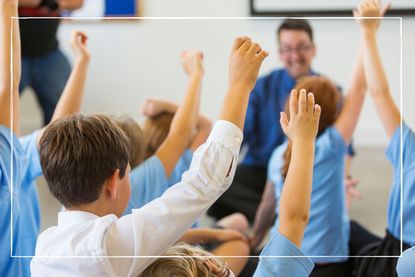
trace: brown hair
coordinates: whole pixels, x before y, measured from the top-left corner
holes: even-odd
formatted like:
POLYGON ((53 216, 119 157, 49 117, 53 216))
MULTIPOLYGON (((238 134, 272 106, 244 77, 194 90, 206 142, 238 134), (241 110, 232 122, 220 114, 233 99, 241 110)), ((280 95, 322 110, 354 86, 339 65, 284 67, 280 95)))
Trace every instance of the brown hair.
POLYGON ((140 164, 144 160, 145 144, 146 144, 144 134, 142 129, 136 121, 127 115, 123 115, 119 116, 110 116, 115 122, 126 134, 130 141, 129 147, 130 149, 130 164, 131 168, 134 168, 140 164))
POLYGON ((170 128, 174 115, 175 114, 169 113, 162 113, 154 117, 150 117, 144 122, 143 129, 146 139, 146 144, 145 157, 146 159, 153 155, 166 138, 169 132, 170 128))
MULTIPOLYGON (((314 93, 315 103, 321 105, 321 113, 317 137, 321 134, 330 126, 334 124, 338 116, 339 112, 339 104, 341 100, 341 95, 339 91, 335 85, 328 79, 324 77, 318 76, 308 76, 299 79, 294 89, 300 92, 300 89, 304 89, 308 92, 314 93)), ((283 177, 285 178, 287 174, 290 162, 291 156, 291 143, 289 140, 287 148, 284 154, 284 165, 281 171, 283 177)), ((285 111, 289 119, 289 96, 285 105, 285 111)))
POLYGON ((178 276, 183 277, 192 277, 196 276, 201 277, 225 277, 229 275, 229 270, 225 262, 209 253, 197 247, 182 243, 171 247, 162 255, 170 257, 160 257, 146 268, 138 277, 174 277, 178 276))
POLYGON ((283 30, 287 30, 302 31, 306 32, 309 36, 310 40, 313 41, 313 31, 308 21, 304 19, 298 19, 300 18, 292 19, 294 18, 289 18, 285 20, 284 20, 277 30, 277 37, 279 41, 280 34, 283 30))
POLYGON ((120 178, 124 177, 129 159, 128 139, 120 128, 110 119, 103 115, 76 115, 62 118, 50 124, 46 129, 40 141, 40 159, 43 172, 51 193, 67 208, 77 205, 91 203, 98 199, 105 181, 110 178, 117 168, 120 172, 120 178))

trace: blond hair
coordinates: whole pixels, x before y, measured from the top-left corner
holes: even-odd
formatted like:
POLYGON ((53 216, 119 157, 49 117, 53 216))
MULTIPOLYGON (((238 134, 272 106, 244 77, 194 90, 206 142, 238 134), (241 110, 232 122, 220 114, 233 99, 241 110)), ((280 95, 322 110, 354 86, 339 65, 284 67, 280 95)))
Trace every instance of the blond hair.
POLYGON ((191 277, 195 276, 202 277, 225 277, 229 275, 230 271, 224 261, 212 255, 212 254, 197 247, 189 245, 184 243, 180 243, 169 248, 163 255, 168 257, 160 257, 146 268, 138 277, 191 277))
POLYGON ((114 121, 124 132, 130 141, 129 145, 130 153, 130 161, 129 161, 131 168, 134 168, 140 164, 141 164, 144 159, 145 145, 145 137, 143 131, 137 122, 128 115, 121 115, 119 116, 110 116, 114 121))

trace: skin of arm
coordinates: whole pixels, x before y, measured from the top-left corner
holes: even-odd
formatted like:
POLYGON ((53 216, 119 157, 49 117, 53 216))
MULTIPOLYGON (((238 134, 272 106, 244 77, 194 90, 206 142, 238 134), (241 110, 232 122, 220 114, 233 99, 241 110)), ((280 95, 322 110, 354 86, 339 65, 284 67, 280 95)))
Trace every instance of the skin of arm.
MULTIPOLYGON (((83 6, 84 0, 56 0, 56 2, 61 10, 75 10, 80 8, 83 6)), ((19 0, 19 6, 24 7, 37 7, 41 4, 42 0, 19 0)))
MULTIPOLYGON (((151 117, 159 115, 161 113, 168 113, 175 114, 179 106, 174 103, 169 101, 159 99, 151 98, 146 100, 141 110, 141 113, 146 116, 151 117)), ((210 133, 212 126, 211 120, 202 114, 199 114, 196 126, 196 131, 193 135, 189 145, 189 148, 194 152, 201 144, 205 142, 210 133)))
POLYGON ((220 120, 225 120, 231 122, 243 130, 249 96, 255 84, 259 71, 259 69, 264 59, 268 56, 268 52, 262 50, 261 46, 257 43, 253 43, 249 37, 241 37, 236 39, 235 39, 229 61, 229 85, 227 93, 224 100, 220 116, 220 120))
POLYGON ((290 164, 281 195, 279 213, 279 222, 278 231, 284 236, 300 248, 305 228, 308 222, 311 197, 312 182, 314 155, 315 139, 317 134, 318 126, 321 110, 319 106, 314 104, 314 97, 310 92, 307 96, 305 90, 301 90, 299 97, 297 91, 293 90, 290 99, 290 113, 291 117, 289 123, 285 113, 282 112, 280 121, 282 129, 292 142, 292 154, 290 164))
POLYGON ((275 194, 274 185, 270 180, 267 180, 261 201, 256 212, 254 224, 253 229, 253 235, 250 239, 250 245, 251 249, 256 249, 261 241, 262 241, 266 233, 270 227, 273 221, 275 216, 276 200, 275 194))
POLYGON ((182 237, 180 238, 178 242, 184 242, 190 244, 212 243, 217 242, 225 242, 233 240, 245 240, 244 235, 236 231, 230 230, 219 229, 211 228, 193 228, 186 231, 182 237))
POLYGON ((19 98, 18 89, 20 80, 21 68, 21 59, 20 42, 19 23, 17 19, 11 19, 11 17, 17 17, 17 8, 18 4, 17 0, 1 0, 0 3, 1 14, 0 23, 1 40, 0 59, 0 125, 1 125, 11 128, 17 136, 19 133, 19 98), (13 52, 11 52, 11 42, 13 45, 13 52), (13 72, 11 77, 11 66, 13 66, 13 72), (13 37, 11 39, 11 29, 13 33, 13 37), (13 108, 11 105, 11 99, 13 102, 13 108), (11 123, 11 118, 14 121, 11 123))
MULTIPOLYGON (((80 31, 74 31, 72 35, 71 46, 76 56, 75 63, 70 76, 53 114, 51 122, 52 122, 62 117, 75 114, 79 112, 81 107, 87 74, 90 58, 90 54, 86 46, 87 40, 86 34, 80 31)), ((45 129, 44 127, 38 134, 38 143, 45 129)))
MULTIPOLYGON (((380 19, 373 19, 367 20, 361 19, 359 22, 361 37, 363 44, 363 52, 364 70, 368 84, 368 87, 385 130, 390 139, 394 132, 400 125, 401 114, 391 95, 386 75, 383 67, 378 48, 376 38, 376 34, 380 23, 380 19)), ((388 9, 390 5, 386 5, 381 11, 380 1, 366 1, 355 10, 355 16, 364 17, 382 17, 388 9)))
POLYGON ((182 63, 186 72, 189 77, 188 85, 185 98, 181 106, 177 110, 170 127, 170 130, 167 137, 157 150, 155 154, 163 164, 167 176, 169 178, 177 162, 189 144, 192 136, 192 133, 196 125, 199 109, 199 105, 201 85, 203 74, 203 69, 202 62, 203 56, 201 52, 197 51, 187 51, 182 54, 182 63))

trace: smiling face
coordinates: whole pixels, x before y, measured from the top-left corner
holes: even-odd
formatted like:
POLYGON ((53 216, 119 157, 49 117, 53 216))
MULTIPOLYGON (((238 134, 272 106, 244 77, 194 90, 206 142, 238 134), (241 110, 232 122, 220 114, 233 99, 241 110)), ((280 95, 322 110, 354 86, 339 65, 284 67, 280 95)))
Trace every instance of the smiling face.
POLYGON ((307 32, 302 30, 287 30, 283 29, 279 34, 279 53, 280 59, 291 76, 296 79, 302 76, 309 74, 311 67, 311 63, 316 53, 316 50, 313 42, 311 38, 307 32))

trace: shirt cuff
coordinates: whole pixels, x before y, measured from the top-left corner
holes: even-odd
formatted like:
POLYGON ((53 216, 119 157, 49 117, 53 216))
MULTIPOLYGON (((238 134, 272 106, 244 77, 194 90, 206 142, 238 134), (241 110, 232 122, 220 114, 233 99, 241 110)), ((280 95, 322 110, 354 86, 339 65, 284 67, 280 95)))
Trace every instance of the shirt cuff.
POLYGON ((217 120, 207 140, 207 142, 221 143, 227 148, 233 151, 237 150, 239 151, 243 138, 243 134, 241 129, 234 124, 228 121, 222 120, 217 120))

